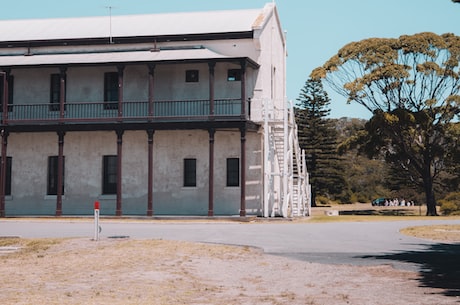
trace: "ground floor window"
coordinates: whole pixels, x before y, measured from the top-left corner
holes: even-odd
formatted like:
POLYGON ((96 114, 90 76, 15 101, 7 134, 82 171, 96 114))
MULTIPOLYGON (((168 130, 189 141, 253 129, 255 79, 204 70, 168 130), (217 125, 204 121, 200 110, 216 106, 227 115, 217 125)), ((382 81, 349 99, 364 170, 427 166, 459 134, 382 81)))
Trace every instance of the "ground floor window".
POLYGON ((196 159, 184 159, 184 187, 196 187, 196 159))
POLYGON ((116 194, 117 192, 117 163, 118 163, 117 159, 118 159, 116 155, 105 155, 107 156, 103 156, 103 178, 102 193, 105 194, 116 194))
MULTIPOLYGON (((7 157, 6 160, 7 164, 6 165, 6 173, 5 190, 5 194, 6 196, 10 196, 11 194, 11 182, 12 164, 12 157, 7 157)), ((0 156, 0 162, 1 160, 2 156, 1 158, 0 156)))
MULTIPOLYGON (((58 156, 49 156, 48 159, 48 176, 47 191, 47 195, 57 195, 58 185, 58 156)), ((63 162, 62 183, 62 194, 64 194, 64 166, 65 162, 64 161, 64 156, 63 158, 63 162)))
POLYGON ((227 187, 238 187, 239 185, 239 158, 227 158, 227 187))

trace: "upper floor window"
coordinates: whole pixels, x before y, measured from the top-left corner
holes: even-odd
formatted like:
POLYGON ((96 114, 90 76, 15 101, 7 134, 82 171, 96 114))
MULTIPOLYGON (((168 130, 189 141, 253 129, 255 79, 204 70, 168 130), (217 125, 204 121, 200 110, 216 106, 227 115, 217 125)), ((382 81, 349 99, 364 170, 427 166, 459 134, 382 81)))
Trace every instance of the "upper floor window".
POLYGON ((118 73, 119 72, 108 72, 104 74, 104 109, 118 109, 119 92, 118 73))
MULTIPOLYGON (((13 95, 14 81, 14 77, 13 75, 9 75, 8 80, 8 105, 11 105, 13 104, 13 95)), ((3 108, 4 90, 4 78, 2 77, 0 77, 0 112, 3 112, 3 108)), ((10 106, 8 107, 8 111, 12 111, 12 107, 10 106)))
POLYGON ((186 70, 186 82, 199 82, 199 71, 197 70, 186 70))
POLYGON ((59 74, 51 74, 50 79, 50 105, 49 107, 50 111, 58 111, 60 108, 61 85, 61 75, 59 74))
POLYGON ((241 70, 239 69, 229 69, 227 72, 227 80, 230 81, 241 81, 241 70))

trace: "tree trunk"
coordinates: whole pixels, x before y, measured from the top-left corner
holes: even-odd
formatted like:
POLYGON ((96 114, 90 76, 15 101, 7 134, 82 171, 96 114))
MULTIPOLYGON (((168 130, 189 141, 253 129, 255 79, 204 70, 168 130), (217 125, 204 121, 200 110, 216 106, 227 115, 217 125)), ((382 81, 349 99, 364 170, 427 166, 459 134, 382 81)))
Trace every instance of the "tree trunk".
POLYGON ((311 188, 311 207, 317 207, 316 200, 316 193, 314 189, 315 188, 311 188))
POLYGON ((436 202, 433 189, 433 183, 431 177, 426 177, 424 180, 424 184, 426 200, 427 209, 426 216, 438 216, 436 206, 436 202))

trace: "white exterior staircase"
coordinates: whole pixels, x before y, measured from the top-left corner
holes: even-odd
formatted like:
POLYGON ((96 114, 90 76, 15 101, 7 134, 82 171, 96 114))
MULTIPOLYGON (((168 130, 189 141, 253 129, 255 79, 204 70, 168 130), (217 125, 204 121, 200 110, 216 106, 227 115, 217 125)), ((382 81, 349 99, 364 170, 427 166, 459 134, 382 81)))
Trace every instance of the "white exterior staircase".
POLYGON ((298 142, 297 131, 293 106, 290 101, 284 109, 276 109, 270 101, 265 101, 264 106, 264 182, 264 194, 263 217, 274 217, 278 216, 287 217, 299 217, 311 215, 311 191, 308 174, 305 161, 305 153, 301 150, 298 142))

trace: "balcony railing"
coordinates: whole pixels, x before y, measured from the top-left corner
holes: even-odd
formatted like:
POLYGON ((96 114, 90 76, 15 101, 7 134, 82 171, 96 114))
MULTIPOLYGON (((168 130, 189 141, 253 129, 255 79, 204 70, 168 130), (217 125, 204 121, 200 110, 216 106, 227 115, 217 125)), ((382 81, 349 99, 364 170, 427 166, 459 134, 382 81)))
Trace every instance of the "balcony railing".
MULTIPOLYGON (((160 122, 175 121, 203 121, 211 119, 216 120, 238 120, 249 117, 242 113, 241 99, 217 99, 212 106, 209 100, 158 101, 151 103, 147 101, 125 101, 119 106, 118 102, 98 102, 76 103, 65 103, 62 111, 59 104, 20 104, 8 105, 8 112, 0 115, 2 124, 14 125, 19 124, 52 123, 76 123, 110 121, 116 122, 147 121, 156 121, 160 122)), ((249 104, 247 101, 246 112, 249 113, 249 104)))

